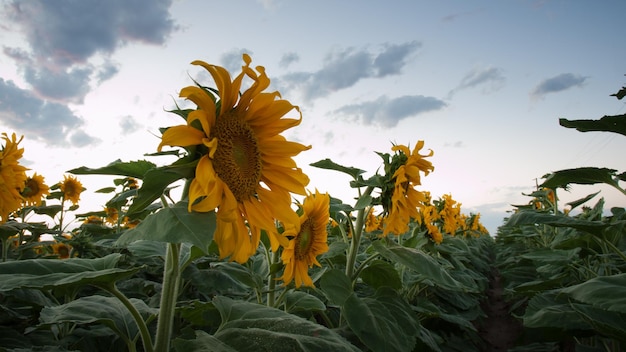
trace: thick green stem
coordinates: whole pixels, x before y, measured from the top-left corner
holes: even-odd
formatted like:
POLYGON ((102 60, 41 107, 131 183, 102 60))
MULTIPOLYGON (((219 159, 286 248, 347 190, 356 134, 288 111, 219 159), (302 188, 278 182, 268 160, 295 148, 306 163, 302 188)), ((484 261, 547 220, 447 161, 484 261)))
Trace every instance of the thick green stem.
POLYGON ((170 343, 174 319, 176 305, 180 280, 180 268, 179 260, 181 243, 168 243, 166 254, 162 288, 157 326, 156 339, 154 351, 159 352, 165 352, 170 350, 170 343))
MULTIPOLYGON (((346 274, 351 280, 353 275, 355 267, 356 258, 360 244, 360 241, 364 225, 365 215, 365 208, 358 210, 351 243, 350 242, 350 246, 346 264, 346 274)), ((373 186, 368 186, 364 192, 363 196, 369 196, 373 190, 373 186)))
POLYGON ((154 352, 151 336, 146 324, 142 317, 136 308, 128 298, 121 292, 116 288, 115 283, 106 286, 101 286, 101 288, 110 293, 114 296, 119 299, 122 304, 126 307, 131 314, 136 323, 139 330, 142 341, 144 347, 144 351, 149 352, 154 352))
MULTIPOLYGON (((267 307, 273 307, 275 302, 276 279, 276 274, 272 272, 269 276, 268 280, 267 307)), ((271 258, 268 267, 271 268, 274 263, 278 262, 279 259, 279 255, 278 251, 273 251, 271 254, 271 258)))

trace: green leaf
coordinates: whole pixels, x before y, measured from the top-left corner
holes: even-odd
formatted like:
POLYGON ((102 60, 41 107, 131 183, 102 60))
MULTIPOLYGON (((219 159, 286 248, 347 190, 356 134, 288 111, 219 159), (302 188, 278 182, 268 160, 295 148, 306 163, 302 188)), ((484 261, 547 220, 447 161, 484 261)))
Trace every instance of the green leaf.
POLYGON ((170 184, 183 178, 183 176, 177 172, 175 172, 166 167, 162 167, 149 170, 145 174, 142 185, 137 191, 137 195, 127 212, 129 214, 137 213, 140 212, 162 196, 165 190, 170 184))
POLYGON ((354 207, 355 210, 365 209, 368 206, 373 203, 372 202, 373 198, 369 195, 364 195, 360 197, 359 197, 354 207))
POLYGON ((566 205, 568 205, 573 209, 581 205, 590 200, 600 193, 600 191, 597 192, 592 194, 590 194, 583 198, 566 203, 566 205))
POLYGON ((609 276, 602 276, 594 278, 580 284, 561 289, 561 293, 565 293, 576 300, 599 308, 622 313, 626 313, 626 273, 609 276))
POLYGON ((626 115, 618 115, 614 116, 604 116, 598 120, 582 119, 584 120, 569 120, 562 118, 559 119, 559 124, 564 127, 569 128, 574 128, 581 132, 599 131, 606 132, 615 132, 626 136, 626 115))
POLYGON ((377 252, 390 261, 401 264, 412 270, 417 274, 421 281, 439 286, 446 289, 457 291, 471 291, 471 290, 450 276, 446 270, 436 259, 419 249, 403 247, 396 244, 388 244, 387 246, 381 241, 375 241, 371 244, 377 252))
POLYGON ((216 219, 215 212, 200 213, 196 212, 189 212, 187 202, 179 202, 170 207, 164 208, 148 216, 134 228, 123 233, 115 244, 122 246, 138 240, 146 240, 173 243, 189 243, 194 245, 207 253, 209 245, 213 238, 216 226, 216 219))
POLYGON ((154 163, 144 160, 125 162, 123 162, 119 159, 103 167, 99 168, 81 167, 67 171, 70 173, 86 175, 90 174, 107 175, 112 175, 127 176, 142 179, 147 171, 156 167, 154 163))
POLYGON ((385 286, 393 288, 398 290, 402 288, 402 282, 400 277, 393 265, 388 262, 380 260, 375 260, 369 264, 366 268, 361 271, 360 276, 365 283, 376 289, 385 286))
POLYGON ((543 176, 542 178, 547 179, 539 186, 552 189, 561 188, 567 189, 569 184, 583 184, 587 185, 592 184, 605 183, 617 188, 621 189, 618 184, 613 178, 617 171, 613 169, 592 167, 582 167, 580 168, 559 170, 543 176))
MULTIPOLYGON (((137 335, 139 331, 135 322, 131 314, 125 306, 115 297, 107 297, 99 295, 83 297, 62 305, 50 307, 44 307, 41 311, 39 319, 40 321, 40 326, 47 326, 61 323, 90 324, 98 323, 106 326, 113 330, 117 335, 129 340, 133 340, 137 335)), ((148 307, 145 302, 139 299, 131 298, 130 301, 135 307, 145 320, 151 315, 157 315, 158 309, 148 307)))
POLYGON ((344 303, 353 292, 350 280, 343 271, 336 269, 331 269, 324 273, 320 280, 320 287, 330 302, 339 305, 343 305, 344 303))
POLYGON ((419 323, 413 318, 411 307, 390 288, 383 288, 378 290, 374 298, 360 298, 355 294, 350 295, 346 301, 342 311, 351 329, 367 347, 374 351, 412 351, 420 328, 419 323))
POLYGON ((42 206, 34 207, 33 210, 36 214, 43 215, 47 215, 52 218, 53 218, 62 210, 62 206, 60 205, 52 205, 48 206, 42 206))
POLYGON ((196 338, 192 340, 187 340, 179 338, 173 340, 173 346, 176 351, 181 352, 238 352, 234 349, 213 336, 202 330, 195 331, 196 338))
POLYGON ((305 311, 305 312, 320 311, 325 311, 326 307, 324 303, 318 298, 306 292, 297 290, 288 292, 285 296, 285 304, 287 312, 291 313, 305 311))
POLYGON ((555 291, 546 291, 546 292, 535 295, 529 302, 523 317, 524 326, 530 328, 551 328, 567 330, 588 330, 591 328, 588 323, 584 321, 572 307, 565 296, 561 296, 555 291))
POLYGON ((122 255, 118 253, 113 253, 101 258, 92 259, 72 258, 63 260, 57 259, 32 259, 0 263, 0 292, 7 292, 15 289, 26 288, 45 290, 53 288, 66 287, 72 287, 90 284, 95 285, 103 284, 107 285, 119 280, 129 277, 139 270, 138 268, 125 269, 115 268, 122 255))
POLYGON ((329 159, 327 158, 314 163, 310 164, 311 166, 320 168, 325 169, 339 171, 347 174, 351 176, 355 179, 366 171, 357 168, 351 167, 347 167, 337 164, 329 159))
POLYGON ((223 323, 213 336, 235 350, 244 352, 269 351, 281 352, 292 351, 315 352, 320 351, 360 351, 335 332, 321 325, 277 309, 249 302, 217 296, 213 299, 213 303, 220 313, 223 323))
POLYGON ((581 220, 567 216, 546 214, 532 211, 523 211, 512 215, 504 226, 507 227, 512 227, 526 225, 544 224, 559 227, 568 227, 573 228, 593 234, 598 234, 610 225, 604 222, 596 221, 581 220))
POLYGON ((622 342, 626 342, 626 314, 598 309, 592 306, 573 305, 573 309, 587 322, 591 325, 598 334, 618 340, 622 342))

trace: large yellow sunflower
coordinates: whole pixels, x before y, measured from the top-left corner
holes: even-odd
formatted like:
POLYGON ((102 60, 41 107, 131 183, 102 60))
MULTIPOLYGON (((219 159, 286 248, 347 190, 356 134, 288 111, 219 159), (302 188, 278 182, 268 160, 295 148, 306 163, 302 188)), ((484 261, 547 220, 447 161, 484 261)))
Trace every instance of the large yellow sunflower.
POLYGON ((8 219, 9 214, 16 210, 22 205, 23 199, 21 192, 24 188, 27 177, 25 172, 27 168, 19 164, 19 160, 23 157, 24 148, 18 148, 19 143, 23 140, 22 136, 18 141, 15 133, 13 133, 10 139, 7 134, 3 132, 2 137, 5 143, 4 147, 0 151, 0 224, 5 223, 8 219))
POLYGON ((295 279, 295 286, 299 287, 303 285, 313 287, 313 282, 308 273, 308 268, 314 265, 321 266, 316 257, 320 254, 327 252, 329 248, 327 242, 327 226, 329 219, 330 196, 327 194, 320 194, 316 189, 316 192, 307 196, 302 205, 302 214, 299 221, 285 231, 288 236, 294 236, 290 240, 288 244, 283 250, 281 257, 284 267, 283 277, 278 278, 284 281, 285 286, 295 279))
POLYGON ((397 152, 406 157, 406 161, 395 170, 393 177, 395 180, 394 188, 387 217, 384 222, 383 236, 387 236, 390 233, 401 235, 408 231, 410 219, 419 219, 418 209, 427 199, 425 193, 415 190, 415 186, 421 185, 421 180, 420 171, 427 175, 435 169, 431 162, 423 158, 433 156, 432 149, 429 154, 424 155, 418 154, 424 145, 424 141, 419 141, 411 152, 408 146, 398 145, 392 147, 392 151, 397 152))
POLYGON ((257 66, 256 71, 250 68, 251 58, 244 54, 242 72, 232 80, 226 69, 200 61, 191 62, 205 68, 212 76, 217 85, 219 105, 207 90, 196 86, 190 86, 182 89, 179 95, 194 102, 199 107, 187 115, 187 124, 168 128, 163 134, 158 150, 166 145, 183 147, 196 146, 202 152, 189 191, 189 210, 204 212, 218 208, 216 233, 214 239, 218 245, 221 257, 243 263, 257 250, 262 229, 268 232, 274 250, 278 249, 279 244, 286 245, 288 240, 276 232, 275 219, 287 224, 298 222, 298 217, 291 207, 291 193, 306 195, 305 187, 310 180, 291 158, 311 147, 286 140, 280 133, 300 124, 302 116, 298 107, 281 98, 278 92, 262 92, 271 84, 262 66, 257 66), (251 86, 240 95, 242 80, 247 77, 252 80, 251 86), (298 113, 299 118, 282 118, 293 109, 298 113))
POLYGON ((36 173, 32 176, 27 178, 25 182, 25 187, 21 194, 23 196, 25 205, 34 205, 38 206, 41 205, 44 196, 49 194, 49 186, 45 184, 44 177, 36 173))
POLYGON ((63 180, 60 184, 60 189, 63 193, 64 199, 69 200, 75 205, 79 202, 80 198, 80 194, 84 191, 82 184, 78 179, 73 176, 69 176, 65 175, 63 180))

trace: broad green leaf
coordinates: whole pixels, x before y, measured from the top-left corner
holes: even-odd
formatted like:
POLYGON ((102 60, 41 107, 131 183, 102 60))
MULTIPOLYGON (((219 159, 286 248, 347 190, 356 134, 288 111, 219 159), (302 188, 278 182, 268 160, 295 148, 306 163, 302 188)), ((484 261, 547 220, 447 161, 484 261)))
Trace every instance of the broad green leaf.
POLYGON ((115 244, 122 246, 138 240, 146 240, 173 243, 190 243, 207 253, 209 245, 212 240, 216 225, 216 217, 214 212, 201 213, 188 211, 187 202, 179 202, 170 207, 164 208, 148 216, 134 228, 123 233, 115 244))
POLYGON ((521 255, 522 258, 529 259, 535 261, 541 262, 560 263, 566 264, 572 261, 578 254, 580 252, 580 248, 578 248, 567 250, 551 249, 540 249, 521 255))
MULTIPOLYGON (((137 326, 131 314, 125 306, 116 297, 108 297, 97 295, 83 297, 62 305, 50 307, 44 307, 41 311, 39 319, 41 326, 54 325, 60 323, 91 324, 97 323, 105 325, 111 329, 118 335, 132 341, 139 331, 137 326)), ((157 315, 158 309, 148 307, 145 302, 139 299, 131 298, 130 301, 135 307, 145 320, 151 315, 157 315)))
POLYGON ((353 292, 350 280, 343 271, 336 269, 331 269, 324 273, 320 280, 320 288, 331 302, 338 305, 343 305, 344 303, 353 292))
POLYGON ((365 208, 371 204, 372 204, 372 200, 373 198, 369 195, 364 195, 360 197, 359 197, 354 207, 355 210, 365 209, 365 208))
POLYGON ((615 132, 626 136, 626 115, 620 115, 610 116, 606 115, 598 120, 583 119, 581 120, 570 120, 562 118, 559 119, 559 124, 564 127, 569 128, 574 128, 581 132, 599 131, 604 132, 615 132))
POLYGON ((47 229, 46 223, 24 223, 13 221, 8 221, 0 225, 0 238, 7 239, 7 238, 16 234, 21 231, 26 230, 33 232, 38 232, 40 233, 47 229))
POLYGON ((594 234, 598 234, 610 224, 604 222, 596 221, 580 220, 575 218, 559 215, 554 215, 527 211, 523 211, 512 215, 504 226, 507 227, 511 227, 525 225, 545 224, 557 227, 569 227, 594 234))
POLYGON ((573 305, 573 309, 587 322, 591 325, 598 334, 616 339, 623 342, 626 342, 626 314, 610 311, 608 311, 591 306, 573 305))
POLYGON ((580 199, 576 200, 566 203, 566 205, 568 205, 573 209, 581 205, 595 197, 596 195, 600 193, 600 191, 597 192, 592 194, 587 195, 587 196, 580 199))
POLYGON ((571 303, 567 300, 565 296, 560 295, 555 291, 547 291, 534 296, 529 302, 523 317, 524 326, 530 328, 551 328, 567 330, 587 330, 591 329, 590 325, 582 319, 576 311, 572 307, 571 303))
POLYGON ((67 172, 78 175, 91 175, 95 174, 102 175, 110 175, 127 176, 142 179, 147 171, 156 167, 154 163, 145 160, 141 160, 128 162, 123 162, 119 159, 103 167, 97 168, 80 167, 67 172))
POLYGON ((614 169, 590 167, 583 167, 579 168, 559 170, 543 176, 546 180, 539 186, 553 189, 560 188, 567 189, 570 184, 583 184, 587 185, 592 184, 605 183, 614 187, 621 189, 618 184, 614 179, 616 172, 614 169))
POLYGON ((235 350, 244 352, 271 351, 301 351, 306 352, 329 351, 360 351, 335 332, 321 325, 277 309, 249 302, 217 296, 212 301, 222 317, 222 325, 213 336, 235 350))
POLYGON ((51 205, 47 206, 42 206, 34 207, 33 210, 36 214, 44 215, 48 215, 49 217, 53 218, 62 210, 62 206, 60 205, 51 205))
POLYGON ((215 269, 218 270, 224 274, 230 276, 233 280, 241 283, 251 288, 262 288, 264 284, 262 276, 256 274, 247 267, 235 262, 221 262, 215 264, 215 269))
POLYGON ((385 286, 398 290, 402 288, 402 281, 397 271, 393 265, 388 262, 381 260, 375 260, 369 264, 366 268, 361 271, 360 276, 365 283, 376 289, 385 286))
POLYGON ((413 317, 411 307, 390 288, 386 287, 378 290, 374 298, 361 298, 354 294, 350 295, 343 306, 342 312, 351 329, 368 348, 373 351, 412 351, 420 328, 419 324, 413 317))
POLYGON ((419 275, 422 281, 428 281, 435 285, 439 286, 443 288, 458 291, 469 291, 470 289, 454 279, 450 275, 442 265, 433 257, 418 249, 403 247, 396 244, 385 245, 382 241, 375 241, 371 244, 377 252, 387 259, 391 261, 405 266, 419 275))
POLYGON ((108 284, 129 277, 139 270, 138 268, 125 269, 115 268, 122 255, 118 253, 113 253, 101 258, 92 259, 72 258, 63 260, 57 259, 32 259, 0 263, 0 292, 4 292, 22 288, 27 288, 44 290, 54 288, 72 286, 108 284))
POLYGON ((309 312, 314 311, 322 311, 326 310, 325 304, 318 298, 306 292, 302 291, 289 291, 285 296, 285 304, 287 312, 291 313, 303 311, 309 312))
POLYGON ((182 352, 238 352, 236 350, 206 332, 198 329, 195 333, 196 337, 192 340, 188 340, 179 338, 173 340, 173 346, 175 351, 182 352))
POLYGON ((166 188, 171 184, 183 178, 181 174, 172 170, 168 167, 162 167, 153 169, 147 171, 143 178, 142 186, 137 190, 137 194, 127 212, 129 214, 140 212, 162 196, 166 188))
POLYGON ((327 158, 314 163, 310 164, 311 166, 320 168, 325 169, 339 171, 347 174, 351 176, 355 179, 366 171, 357 168, 351 167, 347 167, 337 164, 329 159, 327 158))
POLYGON ((602 276, 594 278, 580 284, 564 288, 560 292, 564 293, 578 301, 589 304, 595 307, 622 313, 626 313, 626 273, 609 276, 602 276))

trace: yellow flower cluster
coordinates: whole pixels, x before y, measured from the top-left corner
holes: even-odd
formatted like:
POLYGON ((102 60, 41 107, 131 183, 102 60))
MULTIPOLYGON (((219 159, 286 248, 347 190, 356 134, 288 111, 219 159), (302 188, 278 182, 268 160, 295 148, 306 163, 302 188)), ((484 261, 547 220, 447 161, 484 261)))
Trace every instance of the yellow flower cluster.
POLYGON ((18 147, 23 138, 22 136, 18 141, 15 133, 12 134, 11 138, 4 132, 1 137, 4 141, 4 145, 0 151, 0 224, 5 223, 8 219, 9 215, 20 207, 25 200, 21 194, 25 187, 27 179, 26 172, 27 168, 19 164, 19 161, 23 155, 24 149, 18 147))

